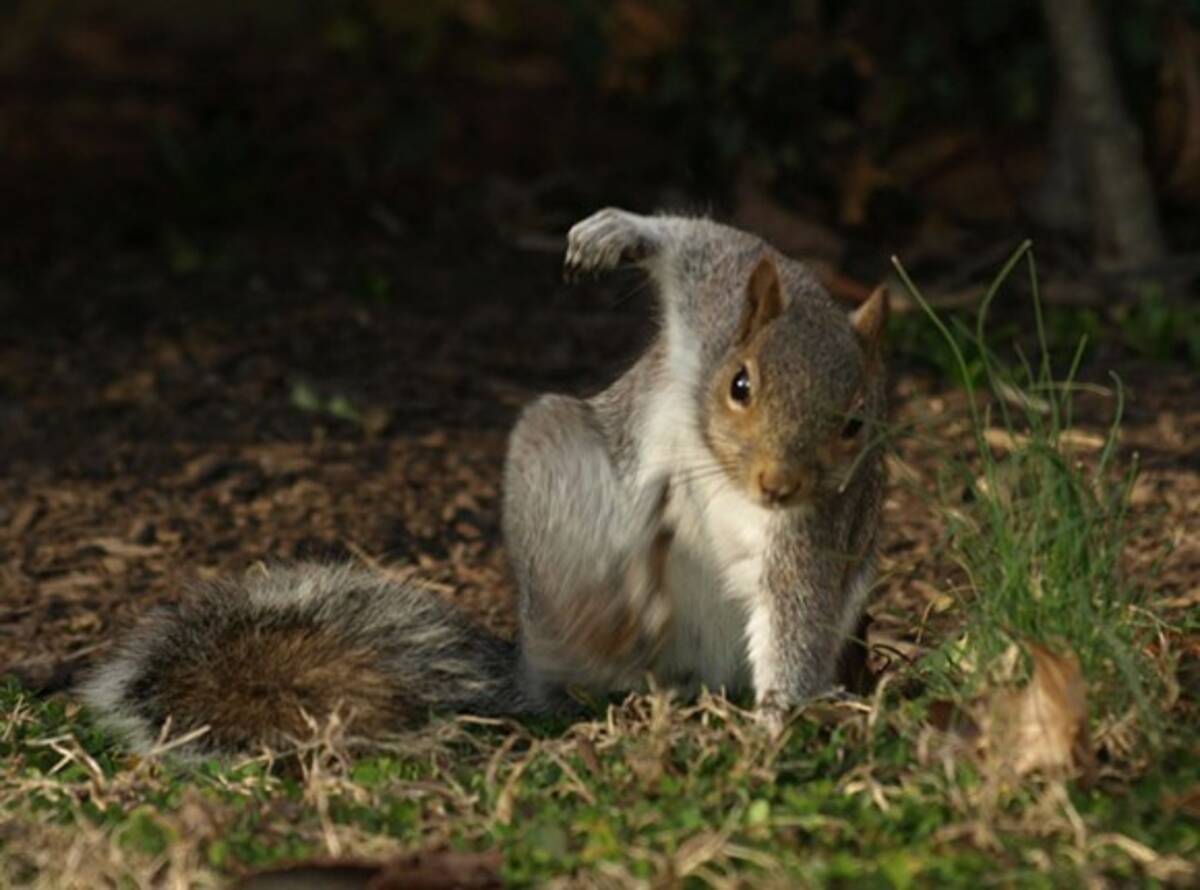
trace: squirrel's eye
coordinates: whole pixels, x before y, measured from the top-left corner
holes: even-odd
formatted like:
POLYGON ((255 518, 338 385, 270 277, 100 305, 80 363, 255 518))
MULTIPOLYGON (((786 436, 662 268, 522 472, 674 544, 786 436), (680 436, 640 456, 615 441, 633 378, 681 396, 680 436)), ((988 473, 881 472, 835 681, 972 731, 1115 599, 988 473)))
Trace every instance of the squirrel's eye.
POLYGON ((853 413, 848 417, 841 431, 841 438, 849 440, 857 437, 863 426, 863 414, 866 406, 861 403, 855 409, 853 413))
POLYGON ((751 398, 751 384, 749 374, 745 366, 742 366, 735 375, 732 380, 730 390, 730 397, 734 402, 744 405, 748 404, 751 398))

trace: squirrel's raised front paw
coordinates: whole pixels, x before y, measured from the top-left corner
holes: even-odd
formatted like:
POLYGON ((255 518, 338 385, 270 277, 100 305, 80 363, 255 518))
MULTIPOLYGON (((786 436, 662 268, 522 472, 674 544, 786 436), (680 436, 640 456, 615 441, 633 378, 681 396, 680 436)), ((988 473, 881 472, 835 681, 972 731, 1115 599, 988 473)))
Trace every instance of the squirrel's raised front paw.
POLYGON ((636 263, 648 257, 654 251, 654 239, 646 218, 621 209, 609 207, 599 211, 572 226, 568 234, 568 244, 564 262, 564 278, 572 280, 585 273, 601 271, 614 268, 624 263, 636 263))

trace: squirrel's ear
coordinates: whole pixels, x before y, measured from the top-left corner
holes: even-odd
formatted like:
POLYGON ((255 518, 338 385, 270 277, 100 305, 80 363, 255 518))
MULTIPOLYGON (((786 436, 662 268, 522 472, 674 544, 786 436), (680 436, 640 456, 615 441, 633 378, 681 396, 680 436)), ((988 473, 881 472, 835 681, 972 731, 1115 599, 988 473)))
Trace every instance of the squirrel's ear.
POLYGON ((782 290, 776 266, 770 256, 764 255, 758 262, 750 276, 746 291, 746 302, 737 342, 743 343, 747 341, 783 311, 782 290))
POLYGON ((852 312, 850 317, 852 326, 859 341, 868 357, 877 355, 881 346, 883 330, 887 320, 889 299, 887 289, 881 285, 874 290, 868 299, 852 312))

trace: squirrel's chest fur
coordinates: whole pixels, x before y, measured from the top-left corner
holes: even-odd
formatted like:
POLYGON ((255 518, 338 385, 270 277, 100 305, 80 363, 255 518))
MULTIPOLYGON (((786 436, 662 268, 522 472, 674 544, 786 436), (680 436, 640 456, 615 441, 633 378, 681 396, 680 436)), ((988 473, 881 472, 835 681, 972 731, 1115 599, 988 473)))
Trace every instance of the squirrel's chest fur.
POLYGON ((750 500, 730 482, 699 435, 685 360, 675 359, 671 382, 651 398, 638 448, 642 481, 666 471, 670 478, 665 522, 674 532, 663 579, 673 607, 671 626, 663 649, 653 667, 659 681, 674 686, 702 683, 708 687, 733 693, 750 688, 751 679, 747 659, 747 624, 760 591, 773 513, 750 500))

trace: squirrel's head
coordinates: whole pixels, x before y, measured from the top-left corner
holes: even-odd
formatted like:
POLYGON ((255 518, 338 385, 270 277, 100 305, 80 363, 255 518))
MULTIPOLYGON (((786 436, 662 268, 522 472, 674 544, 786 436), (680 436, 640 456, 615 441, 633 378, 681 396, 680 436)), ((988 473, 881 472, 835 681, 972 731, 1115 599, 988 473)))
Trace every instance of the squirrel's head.
POLYGON ((751 273, 745 290, 743 315, 733 343, 710 382, 704 405, 702 430, 709 447, 729 477, 752 498, 769 507, 790 507, 821 501, 845 487, 864 448, 869 446, 883 414, 881 339, 887 312, 887 293, 882 287, 849 316, 826 301, 788 298, 774 260, 764 254, 751 273))

